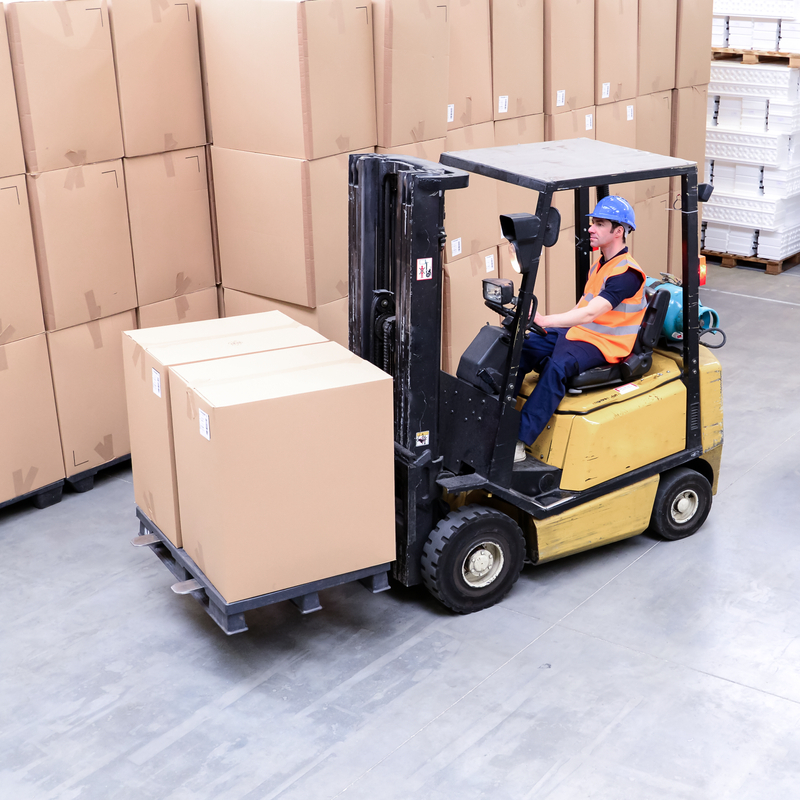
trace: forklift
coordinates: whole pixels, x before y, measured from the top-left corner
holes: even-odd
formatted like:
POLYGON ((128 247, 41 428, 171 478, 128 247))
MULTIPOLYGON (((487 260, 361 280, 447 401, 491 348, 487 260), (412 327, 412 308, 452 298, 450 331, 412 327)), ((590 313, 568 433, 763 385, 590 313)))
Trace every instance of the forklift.
POLYGON ((349 349, 394 376, 396 562, 392 566, 393 578, 405 587, 422 583, 443 605, 461 614, 492 607, 510 591, 526 562, 536 565, 650 531, 672 541, 693 535, 706 520, 717 487, 723 439, 720 365, 708 346, 702 347, 699 320, 698 202, 708 200, 712 187, 698 184, 696 163, 585 139, 443 153, 439 164, 408 157, 372 154, 349 156, 349 349), (528 376, 518 397, 515 390, 524 338, 543 333, 533 321, 538 302, 533 290, 545 247, 553 247, 560 235, 560 212, 552 205, 555 192, 573 191, 576 226, 575 275, 579 298, 592 264, 589 237, 590 190, 608 197, 610 185, 661 178, 680 178, 682 235, 683 334, 668 344, 660 334, 670 297, 665 291, 648 291, 648 304, 633 353, 620 364, 596 367, 572 378, 566 396, 523 462, 514 463, 521 407, 537 376, 528 376), (442 307, 445 192, 467 187, 470 172, 537 191, 536 212, 500 216, 503 235, 512 244, 521 277, 518 293, 509 279, 484 279, 483 294, 486 305, 498 314, 499 324, 481 327, 460 359, 455 377, 441 370, 442 307))

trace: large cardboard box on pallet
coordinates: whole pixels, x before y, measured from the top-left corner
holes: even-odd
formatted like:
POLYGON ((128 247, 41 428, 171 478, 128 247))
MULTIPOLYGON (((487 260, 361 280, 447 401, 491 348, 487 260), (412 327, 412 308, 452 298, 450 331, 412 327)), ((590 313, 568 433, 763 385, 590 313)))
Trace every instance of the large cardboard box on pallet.
POLYGON ((0 2, 0 178, 24 173, 25 167, 16 98, 9 50, 5 15, 3 6, 0 2))
MULTIPOLYGON (((637 145, 637 99, 633 98, 602 106, 597 106, 596 125, 596 139, 612 144, 636 149, 637 145)), ((611 193, 622 196, 632 205, 636 202, 637 194, 637 188, 635 183, 623 183, 610 186, 611 193)))
POLYGON ((292 319, 322 334, 326 338, 348 348, 349 330, 349 301, 346 297, 312 308, 304 307, 230 289, 223 288, 224 317, 230 317, 272 311, 280 311, 292 319))
MULTIPOLYGON (((700 85, 675 89, 672 94, 672 119, 671 152, 672 156, 696 162, 698 166, 698 184, 704 181, 706 124, 706 116, 708 96, 708 85, 700 85)), ((679 180, 672 178, 672 189, 677 191, 679 180)))
POLYGON ((448 100, 450 25, 449 20, 449 0, 420 0, 410 3, 405 0, 373 0, 375 85, 377 120, 377 143, 379 147, 390 148, 444 137, 447 130, 447 106, 448 100))
MULTIPOLYGON (((544 141, 544 114, 538 114, 532 116, 511 118, 495 121, 495 145, 504 147, 522 144, 538 143, 544 141)), ((497 182, 498 211, 499 215, 520 212, 535 213, 538 196, 538 192, 504 182, 497 182)))
MULTIPOLYGON (((502 238, 497 207, 497 180, 470 172, 468 188, 445 192, 445 229, 448 239, 445 249, 445 262, 477 253, 497 244, 502 238)), ((447 132, 444 147, 446 152, 453 152, 491 147, 495 146, 493 121, 447 132)))
POLYGON ((447 118, 449 130, 468 126, 492 120, 492 60, 489 0, 459 0, 449 5, 450 19, 450 58, 447 118))
MULTIPOLYGON (((671 155, 672 93, 669 89, 647 95, 640 95, 636 100, 636 149, 664 155, 671 155)), ((640 202, 667 193, 669 189, 670 178, 661 178, 656 180, 636 182, 636 201, 640 202)))
POLYGON ((358 0, 236 0, 203 0, 205 51, 211 116, 216 146, 303 159, 315 159, 374 146, 376 142, 375 95, 371 6, 358 0))
POLYGON ((577 293, 575 267, 575 229, 571 228, 561 229, 558 241, 553 247, 545 248, 544 265, 546 275, 547 313, 552 314, 565 312, 573 308, 577 301, 577 293))
POLYGON ((483 297, 482 281, 486 278, 499 278, 498 248, 496 246, 458 260, 449 262, 444 268, 442 354, 442 369, 455 376, 461 356, 485 324, 498 325, 499 316, 486 306, 483 297))
POLYGON ((172 426, 169 366, 223 358, 273 349, 291 348, 325 341, 325 337, 277 312, 249 316, 129 331, 123 333, 121 345, 130 434, 135 499, 137 504, 166 536, 179 548, 183 544, 181 531, 172 426))
POLYGON ((559 114, 594 105, 594 46, 595 0, 545 0, 544 7, 544 112, 550 115, 559 114))
POLYGON ((8 6, 9 37, 27 171, 38 172, 115 159, 124 155, 117 90, 106 0, 51 0, 46 2, 15 2, 8 6))
POLYGON ((204 145, 206 137, 200 68, 198 30, 195 3, 147 2, 140 0, 113 0, 110 13, 125 155, 130 157, 204 145))
POLYGON ((219 318, 219 310, 217 286, 182 295, 137 308, 137 327, 141 329, 216 319, 219 318))
POLYGON ((46 330, 57 330, 115 314, 136 307, 137 303, 122 160, 29 175, 27 181, 46 330))
POLYGON ((46 339, 44 333, 27 338, 0 345, 0 406, 3 410, 0 420, 0 440, 4 444, 0 448, 0 504, 64 479, 64 470, 46 339))
POLYGON ((222 278, 225 287, 313 308, 346 296, 348 291, 348 175, 349 153, 312 161, 231 150, 212 146, 212 155, 222 278))
POLYGON ((713 0, 678 0, 677 12, 676 60, 675 87, 678 88, 708 84, 710 79, 710 49, 713 15, 713 0))
POLYGON ((121 332, 135 328, 135 312, 132 310, 47 334, 66 476, 71 477, 129 454, 130 444, 125 398, 121 332))
POLYGON ((599 106, 633 98, 637 93, 638 41, 638 10, 639 0, 595 0, 595 73, 594 104, 599 106))
POLYGON ((544 27, 544 0, 529 0, 523 3, 511 3, 506 0, 491 0, 493 112, 495 121, 504 120, 510 117, 526 117, 543 113, 544 55, 543 31, 544 27))
MULTIPOLYGON (((638 39, 639 51, 637 94, 641 96, 669 90, 675 87, 675 71, 673 67, 676 57, 677 0, 639 0, 639 35, 638 39)), ((709 45, 706 42, 706 52, 709 45)))
POLYGON ((142 306, 216 286, 205 147, 125 159, 124 166, 138 303, 142 306))
POLYGON ((0 179, 0 345, 44 332, 44 328, 25 175, 0 179))
POLYGON ((172 414, 184 549, 229 603, 389 562, 395 558, 393 396, 391 376, 335 343, 329 342, 171 368, 172 414))

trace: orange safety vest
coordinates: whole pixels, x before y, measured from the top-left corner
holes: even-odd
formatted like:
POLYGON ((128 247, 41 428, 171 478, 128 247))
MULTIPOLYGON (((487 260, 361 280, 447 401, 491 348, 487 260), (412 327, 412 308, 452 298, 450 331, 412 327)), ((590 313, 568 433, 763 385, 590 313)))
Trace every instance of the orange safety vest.
POLYGON ((578 307, 584 307, 604 289, 606 281, 611 277, 621 275, 630 268, 642 274, 643 281, 637 293, 598 317, 593 322, 571 327, 566 334, 568 339, 588 342, 596 346, 602 353, 608 363, 614 364, 623 360, 632 352, 647 305, 647 299, 645 295, 645 274, 639 266, 627 253, 623 253, 602 264, 598 260, 590 271, 583 295, 578 303, 578 307))

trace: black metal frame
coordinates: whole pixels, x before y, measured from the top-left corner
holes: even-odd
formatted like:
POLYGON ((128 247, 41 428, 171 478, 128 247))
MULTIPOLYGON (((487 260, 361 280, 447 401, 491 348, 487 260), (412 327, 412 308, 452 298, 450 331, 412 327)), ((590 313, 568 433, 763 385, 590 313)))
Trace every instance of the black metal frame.
POLYGON ((697 178, 694 164, 595 177, 590 184, 583 180, 542 182, 469 160, 469 154, 443 153, 440 164, 392 155, 350 155, 350 349, 392 374, 395 381, 395 478, 397 559, 392 572, 405 586, 421 581, 420 556, 429 534, 447 510, 441 499, 442 489, 453 493, 483 488, 540 520, 699 457, 700 445, 697 212, 697 178), (533 292, 547 226, 541 225, 523 272, 514 321, 509 327, 511 342, 499 396, 492 396, 440 370, 444 191, 466 187, 469 171, 539 191, 536 216, 546 221, 554 192, 573 189, 577 226, 580 232, 576 248, 576 276, 579 289, 588 277, 591 253, 588 239, 589 189, 596 185, 600 198, 608 194, 610 184, 677 176, 681 178, 683 229, 684 366, 682 378, 687 390, 686 450, 582 492, 564 492, 553 487, 559 470, 537 463, 524 471, 514 470, 513 457, 519 421, 514 390, 527 321, 535 300, 533 292), (428 259, 429 274, 419 274, 419 259, 428 259))

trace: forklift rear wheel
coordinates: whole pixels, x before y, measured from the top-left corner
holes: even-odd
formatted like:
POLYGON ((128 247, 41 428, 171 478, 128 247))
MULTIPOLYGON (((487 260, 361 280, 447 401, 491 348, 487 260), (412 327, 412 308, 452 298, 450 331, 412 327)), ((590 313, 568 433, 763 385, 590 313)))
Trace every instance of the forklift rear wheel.
POLYGON ((651 517, 650 529, 666 540, 676 540, 685 538, 695 533, 705 521, 710 511, 712 500, 712 492, 710 483, 703 475, 687 467, 680 467, 667 471, 661 475, 651 517))
POLYGON ((464 614, 488 608, 501 600, 510 590, 521 572, 525 554, 525 541, 521 530, 514 520, 500 511, 478 505, 468 505, 448 514, 432 531, 424 547, 421 562, 423 580, 429 591, 443 604, 454 611, 464 614))

